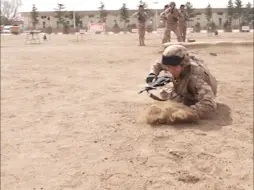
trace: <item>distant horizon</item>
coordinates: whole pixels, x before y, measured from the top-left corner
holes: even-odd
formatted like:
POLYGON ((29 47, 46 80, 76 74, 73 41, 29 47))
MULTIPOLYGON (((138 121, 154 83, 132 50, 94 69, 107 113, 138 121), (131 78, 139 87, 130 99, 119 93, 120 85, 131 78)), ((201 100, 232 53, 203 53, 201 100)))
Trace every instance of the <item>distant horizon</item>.
MULTIPOLYGON (((91 12, 95 11, 99 11, 99 9, 91 10, 84 10, 86 9, 82 10, 76 10, 78 9, 74 10, 70 10, 66 9, 63 11, 73 11, 77 12, 82 11, 91 11, 91 12)), ((39 12, 55 12, 55 10, 46 10, 48 11, 44 10, 36 10, 39 12)), ((212 7, 212 9, 225 9, 228 7, 212 7)), ((119 11, 119 9, 104 9, 107 11, 119 11)), ((32 11, 20 11, 20 13, 29 13, 32 11)), ((158 9, 148 8, 151 10, 161 10, 164 8, 158 9)), ((206 7, 204 8, 193 8, 196 9, 206 9, 206 7)), ((128 10, 139 10, 136 8, 137 9, 132 9, 128 8, 128 10)))
MULTIPOLYGON (((133 10, 137 10, 138 6, 140 0, 95 0, 91 1, 87 4, 80 0, 23 0, 22 2, 23 4, 20 9, 19 12, 31 12, 33 3, 37 8, 39 13, 40 12, 50 12, 55 11, 54 8, 56 8, 58 3, 64 4, 66 8, 64 9, 67 11, 99 11, 100 1, 104 2, 105 6, 105 10, 113 11, 118 10, 120 9, 123 3, 125 3, 128 9, 133 10)), ((193 0, 189 2, 193 3, 192 4, 194 9, 205 9, 207 6, 209 2, 211 6, 213 8, 226 8, 227 6, 228 0, 193 0)), ((142 0, 147 3, 149 9, 163 9, 164 5, 168 4, 171 0, 142 0), (157 4, 154 2, 157 1, 157 4)), ((178 9, 181 4, 187 4, 185 3, 189 0, 175 0, 176 6, 178 9)), ((242 0, 243 6, 244 7, 249 1, 253 6, 253 2, 248 0, 242 0)))

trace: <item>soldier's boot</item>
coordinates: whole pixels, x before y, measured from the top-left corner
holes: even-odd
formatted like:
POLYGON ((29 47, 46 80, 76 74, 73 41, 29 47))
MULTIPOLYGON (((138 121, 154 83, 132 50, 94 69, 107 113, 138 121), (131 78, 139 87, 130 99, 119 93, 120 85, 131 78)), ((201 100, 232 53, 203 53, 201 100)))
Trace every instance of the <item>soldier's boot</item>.
POLYGON ((139 46, 143 45, 142 44, 142 40, 139 36, 139 46))
POLYGON ((143 36, 142 41, 142 45, 145 46, 145 38, 143 36))

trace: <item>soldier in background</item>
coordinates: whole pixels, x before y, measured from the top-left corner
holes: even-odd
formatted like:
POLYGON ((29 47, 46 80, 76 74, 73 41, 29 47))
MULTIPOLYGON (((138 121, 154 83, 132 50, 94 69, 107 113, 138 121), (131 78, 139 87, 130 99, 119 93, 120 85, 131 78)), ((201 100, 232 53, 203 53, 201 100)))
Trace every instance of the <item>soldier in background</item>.
POLYGON ((143 5, 139 5, 139 9, 138 12, 135 13, 131 16, 133 17, 137 17, 138 21, 138 27, 139 41, 139 45, 141 46, 145 46, 144 40, 145 40, 146 24, 146 22, 148 18, 148 14, 144 11, 144 7, 143 5))
POLYGON ((165 10, 166 10, 170 7, 169 6, 168 4, 164 6, 164 10, 160 15, 160 19, 163 23, 164 27, 166 27, 167 15, 166 17, 165 10))
POLYGON ((171 40, 171 34, 170 36, 171 31, 173 31, 177 37, 177 41, 180 42, 182 42, 182 38, 180 34, 179 27, 179 22, 180 12, 175 8, 176 6, 175 2, 171 2, 169 6, 169 8, 164 11, 167 17, 166 27, 164 32, 164 36, 162 42, 162 43, 166 43, 166 42, 171 40), (168 38, 169 36, 169 40, 168 38))
POLYGON ((165 33, 166 29, 167 20, 167 16, 165 11, 169 8, 169 5, 168 4, 164 6, 164 10, 160 15, 160 19, 163 23, 164 28, 164 32, 165 34, 163 35, 169 35, 164 37, 168 39, 163 41, 166 41, 161 43, 169 42, 171 37, 170 36, 170 32, 165 33))
POLYGON ((182 38, 182 39, 184 43, 186 39, 187 23, 188 17, 186 12, 185 9, 185 5, 181 5, 180 7, 180 11, 179 26, 180 34, 182 38))

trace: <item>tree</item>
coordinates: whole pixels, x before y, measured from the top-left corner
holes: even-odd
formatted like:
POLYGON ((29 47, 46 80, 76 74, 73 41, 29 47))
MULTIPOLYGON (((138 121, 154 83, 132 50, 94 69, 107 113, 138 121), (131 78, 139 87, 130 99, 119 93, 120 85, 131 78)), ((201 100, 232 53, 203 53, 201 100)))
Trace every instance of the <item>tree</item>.
POLYGON ((58 19, 58 23, 57 27, 59 27, 59 24, 61 24, 65 27, 67 27, 67 22, 65 21, 65 17, 66 11, 64 11, 65 7, 63 4, 58 3, 57 5, 59 6, 56 8, 55 7, 56 17, 58 19))
POLYGON ((206 14, 205 12, 206 16, 208 23, 212 18, 212 9, 210 3, 209 3, 206 9, 206 14))
POLYGON ((76 12, 75 11, 75 14, 73 10, 69 15, 69 17, 72 21, 74 18, 74 13, 75 15, 75 26, 79 26, 81 24, 83 16, 82 16, 76 12))
POLYGON ((122 7, 120 9, 120 20, 124 22, 124 29, 126 33, 126 25, 129 21, 129 15, 128 10, 125 3, 123 3, 122 7))
POLYGON ((142 5, 143 5, 145 11, 148 15, 148 19, 154 16, 154 12, 153 14, 152 10, 148 9, 148 4, 144 1, 140 0, 139 4, 142 5))
POLYGON ((195 17, 194 9, 192 3, 191 2, 187 2, 185 5, 187 14, 188 14, 188 17, 191 18, 195 17))
POLYGON ((188 21, 191 21, 189 19, 195 17, 194 9, 192 3, 190 2, 186 2, 185 6, 186 8, 186 10, 188 17, 188 21))
POLYGON ((1 17, 5 17, 9 22, 13 22, 14 20, 18 15, 19 11, 18 11, 22 4, 21 0, 2 0, 1 3, 1 17))
POLYGON ((250 2, 248 2, 245 7, 245 10, 243 14, 243 20, 246 24, 252 22, 250 21, 254 20, 253 15, 254 15, 252 5, 250 2))
POLYGON ((243 9, 242 1, 240 0, 235 0, 234 5, 235 3, 234 12, 234 18, 237 19, 238 19, 239 23, 239 30, 241 27, 241 23, 243 14, 241 13, 243 13, 242 10, 243 10, 242 7, 243 9))
POLYGON ((105 4, 102 2, 100 2, 100 8, 99 6, 100 12, 100 17, 99 15, 100 21, 98 22, 105 23, 106 23, 107 17, 107 11, 105 9, 105 4))
POLYGON ((34 3, 32 7, 32 12, 30 14, 32 21, 33 29, 35 29, 37 24, 38 24, 39 20, 38 18, 39 16, 39 12, 38 14, 37 9, 34 3))
POLYGON ((231 26, 234 15, 234 6, 232 0, 230 0, 228 1, 227 10, 227 16, 228 24, 231 26))

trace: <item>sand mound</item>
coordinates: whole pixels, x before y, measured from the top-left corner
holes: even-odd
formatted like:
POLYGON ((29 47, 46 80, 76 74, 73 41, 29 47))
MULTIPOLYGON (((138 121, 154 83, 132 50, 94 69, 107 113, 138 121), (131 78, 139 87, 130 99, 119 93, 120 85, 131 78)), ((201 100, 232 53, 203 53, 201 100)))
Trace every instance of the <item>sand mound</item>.
MULTIPOLYGON (((144 115, 146 117, 142 117, 145 119, 146 123, 153 125, 165 124, 182 123, 179 121, 175 121, 175 119, 171 116, 175 114, 173 113, 184 111, 191 111, 190 108, 182 104, 171 101, 167 101, 163 102, 156 102, 153 104, 151 106, 146 112, 144 115)), ((197 121, 197 117, 194 117, 192 118, 185 122, 192 123, 197 121)))
POLYGON ((163 44, 161 49, 157 52, 160 53, 162 53, 166 47, 170 46, 171 45, 179 44, 184 46, 188 48, 204 48, 214 46, 226 47, 235 46, 253 46, 253 41, 222 41, 219 41, 215 42, 195 42, 189 43, 179 42, 171 43, 171 42, 163 44))

